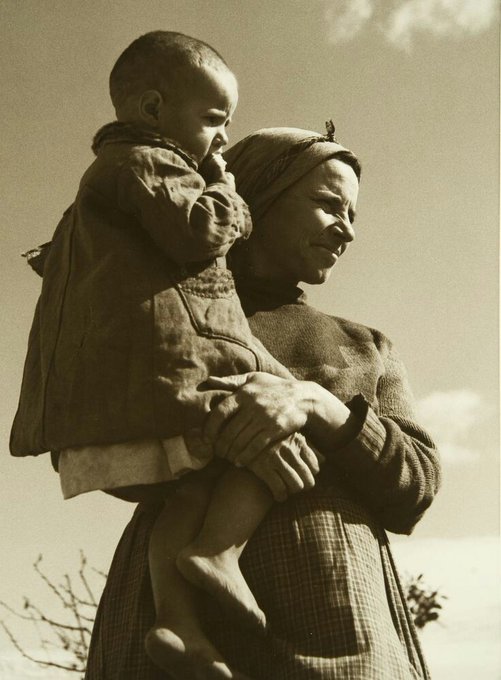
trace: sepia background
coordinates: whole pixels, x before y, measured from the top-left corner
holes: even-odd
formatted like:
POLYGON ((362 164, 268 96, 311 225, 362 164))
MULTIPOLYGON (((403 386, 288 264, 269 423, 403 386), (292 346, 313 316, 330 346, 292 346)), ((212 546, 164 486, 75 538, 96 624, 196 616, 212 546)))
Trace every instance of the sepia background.
MULTIPOLYGON (((19 254, 49 239, 64 209, 72 202, 79 178, 92 159, 90 142, 97 129, 114 117, 107 93, 108 74, 119 53, 138 35, 153 29, 177 30, 206 40, 223 54, 240 82, 240 102, 230 130, 230 143, 261 127, 287 125, 322 131, 325 119, 334 118, 340 142, 354 150, 364 164, 356 227, 357 238, 324 287, 307 287, 311 302, 324 311, 377 327, 393 340, 405 362, 417 400, 420 422, 434 434, 443 455, 444 485, 436 501, 411 537, 391 537, 402 573, 424 574, 425 581, 448 597, 440 620, 423 630, 423 643, 435 680, 501 679, 499 560, 499 449, 498 426, 499 23, 496 0, 202 0, 85 0, 1 0, 0 5, 0 117, 2 128, 0 293, 2 302, 0 452, 0 599, 18 606, 24 594, 50 608, 51 596, 33 574, 32 563, 42 552, 47 571, 55 576, 77 568, 81 548, 94 566, 107 571, 114 548, 134 507, 97 493, 64 502, 48 457, 12 459, 8 451, 9 430, 16 407, 29 328, 41 282, 19 254)), ((0 678, 7 680, 42 677, 36 666, 21 662, 0 629, 0 678)), ((19 635, 28 647, 37 644, 21 626, 19 635)))

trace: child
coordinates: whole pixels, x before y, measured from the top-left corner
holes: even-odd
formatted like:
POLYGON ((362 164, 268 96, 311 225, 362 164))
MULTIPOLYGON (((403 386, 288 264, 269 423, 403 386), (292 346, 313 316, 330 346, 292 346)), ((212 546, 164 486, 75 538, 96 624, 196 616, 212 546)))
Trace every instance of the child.
MULTIPOLYGON (((249 623, 265 626, 265 618, 239 570, 237 559, 273 501, 267 488, 253 473, 230 466, 221 473, 213 459, 212 446, 201 437, 203 423, 213 401, 225 393, 207 389, 207 378, 263 370, 290 378, 290 374, 253 338, 235 292, 232 276, 220 261, 237 238, 246 238, 251 228, 246 205, 235 192, 233 177, 225 171, 220 151, 227 142, 226 129, 237 105, 237 81, 220 55, 203 42, 178 33, 158 31, 139 37, 121 54, 110 75, 110 93, 118 119, 96 133, 93 148, 98 157, 83 176, 74 204, 67 210, 55 232, 43 270, 44 282, 30 337, 19 407, 13 426, 11 448, 13 455, 32 455, 55 450, 65 498, 97 488, 131 500, 144 486, 177 479, 190 470, 202 471, 182 478, 166 501, 151 536, 149 561, 157 617, 145 643, 153 662, 176 677, 215 677, 234 677, 200 629, 192 584, 204 588, 249 623)), ((311 453, 301 435, 293 435, 274 447, 311 453)))

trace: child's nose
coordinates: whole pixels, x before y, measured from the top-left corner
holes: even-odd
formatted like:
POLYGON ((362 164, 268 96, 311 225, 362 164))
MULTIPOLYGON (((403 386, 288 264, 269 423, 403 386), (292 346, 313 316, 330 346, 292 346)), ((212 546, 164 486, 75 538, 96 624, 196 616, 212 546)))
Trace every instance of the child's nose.
POLYGON ((217 137, 219 142, 221 146, 226 146, 229 140, 226 128, 223 127, 219 129, 217 137))

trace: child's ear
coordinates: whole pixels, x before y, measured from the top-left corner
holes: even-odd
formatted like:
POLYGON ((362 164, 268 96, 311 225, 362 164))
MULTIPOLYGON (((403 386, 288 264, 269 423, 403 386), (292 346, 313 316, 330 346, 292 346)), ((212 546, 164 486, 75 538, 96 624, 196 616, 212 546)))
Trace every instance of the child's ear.
POLYGON ((163 103, 163 98, 160 92, 156 90, 148 90, 143 93, 140 98, 138 103, 139 107, 139 113, 142 121, 152 126, 156 127, 158 123, 161 110, 163 103))

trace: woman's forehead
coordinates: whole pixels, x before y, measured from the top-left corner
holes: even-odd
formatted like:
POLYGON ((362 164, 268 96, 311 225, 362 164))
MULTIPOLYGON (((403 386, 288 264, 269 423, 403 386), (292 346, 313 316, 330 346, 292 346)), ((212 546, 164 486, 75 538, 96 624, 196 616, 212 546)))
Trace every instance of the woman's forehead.
POLYGON ((298 183, 305 187, 312 188, 318 187, 328 189, 337 188, 339 189, 347 185, 358 188, 358 180, 354 171, 349 165, 340 159, 335 158, 331 158, 318 165, 308 172, 298 183))

